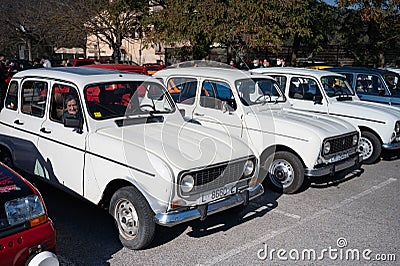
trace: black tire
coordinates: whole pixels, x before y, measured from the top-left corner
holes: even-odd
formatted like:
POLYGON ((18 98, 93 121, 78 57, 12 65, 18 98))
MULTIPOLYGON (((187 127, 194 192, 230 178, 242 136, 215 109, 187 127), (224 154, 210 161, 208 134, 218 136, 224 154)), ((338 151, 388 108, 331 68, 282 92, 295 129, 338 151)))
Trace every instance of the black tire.
POLYGON ((123 187, 115 192, 111 199, 109 211, 114 218, 119 232, 119 238, 121 242, 126 248, 136 250, 145 248, 151 243, 154 237, 156 226, 154 220, 154 214, 143 195, 133 186, 123 187))
POLYGON ((363 157, 363 163, 368 164, 372 164, 376 162, 380 157, 382 149, 380 141, 376 135, 368 131, 362 131, 361 133, 361 137, 359 145, 359 150, 363 157))
POLYGON ((14 168, 13 159, 10 152, 5 148, 4 147, 0 147, 0 161, 9 167, 13 169, 14 168))
POLYGON ((287 194, 291 194, 296 192, 300 189, 303 184, 304 180, 304 168, 302 163, 299 158, 295 155, 289 152, 285 151, 278 151, 273 155, 273 160, 269 159, 271 163, 268 168, 267 178, 266 179, 268 183, 271 187, 275 191, 287 194))

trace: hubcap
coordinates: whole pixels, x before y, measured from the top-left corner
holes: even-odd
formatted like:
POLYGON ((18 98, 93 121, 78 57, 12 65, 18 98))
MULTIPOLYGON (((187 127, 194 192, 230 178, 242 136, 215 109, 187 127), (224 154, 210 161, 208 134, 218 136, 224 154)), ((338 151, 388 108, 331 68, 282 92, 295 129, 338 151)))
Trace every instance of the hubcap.
POLYGON ((125 199, 120 199, 117 204, 115 210, 115 218, 118 223, 118 227, 121 235, 125 238, 129 240, 135 238, 138 232, 139 226, 139 221, 138 216, 136 210, 133 205, 129 200, 125 199))
POLYGON ((271 181, 275 186, 280 187, 286 188, 291 185, 294 179, 294 174, 295 176, 294 170, 291 164, 287 161, 282 159, 274 160, 270 167, 269 172, 269 176, 271 181))
POLYGON ((371 141, 367 138, 363 137, 361 137, 359 144, 359 150, 364 160, 368 159, 372 155, 373 151, 373 145, 371 141))

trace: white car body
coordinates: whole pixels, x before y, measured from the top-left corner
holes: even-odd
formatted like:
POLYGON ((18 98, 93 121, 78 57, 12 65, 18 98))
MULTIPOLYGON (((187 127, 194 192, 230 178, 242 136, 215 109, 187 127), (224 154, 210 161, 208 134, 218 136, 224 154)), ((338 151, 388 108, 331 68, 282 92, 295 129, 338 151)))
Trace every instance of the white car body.
POLYGON ((294 109, 311 112, 318 114, 325 114, 345 120, 352 124, 363 132, 370 132, 378 138, 380 147, 373 147, 370 139, 362 136, 360 146, 362 150, 367 151, 367 155, 363 155, 366 163, 368 158, 375 158, 370 160, 371 164, 379 157, 381 148, 392 150, 400 148, 400 110, 399 108, 377 103, 361 101, 353 92, 347 82, 342 83, 351 93, 344 95, 335 95, 330 97, 325 89, 323 89, 322 79, 326 79, 329 77, 340 79, 344 78, 342 75, 327 71, 298 68, 292 68, 288 67, 282 68, 271 67, 273 68, 255 69, 250 72, 256 74, 262 74, 274 77, 278 80, 284 77, 286 81, 284 85, 285 94, 294 109), (290 89, 291 81, 296 82, 301 79, 313 82, 322 97, 321 101, 317 102, 310 98, 306 100, 301 98, 297 98, 290 95, 290 89), (369 151, 368 146, 374 149, 369 151))
MULTIPOLYGON (((5 161, 11 161, 13 166, 45 179, 49 182, 72 191, 90 201, 108 208, 113 195, 120 187, 133 187, 141 193, 150 207, 153 214, 148 219, 161 225, 170 226, 198 218, 205 219, 207 215, 228 209, 243 204, 263 193, 263 188, 258 179, 257 160, 248 146, 239 139, 230 137, 223 133, 185 122, 162 84, 154 78, 143 75, 106 70, 82 68, 53 68, 22 71, 16 74, 11 81, 5 101, 5 106, 0 113, 0 154, 5 161), (143 97, 142 104, 146 99, 153 103, 153 109, 147 110, 140 109, 139 114, 119 115, 115 117, 111 111, 130 108, 134 104, 105 105, 100 95, 109 92, 116 94, 122 84, 126 84, 125 91, 137 84, 142 84, 148 88, 143 97), (57 113, 56 98, 61 95, 68 98, 67 91, 78 99, 82 112, 81 118, 71 118, 68 123, 79 121, 80 127, 66 127, 57 113), (220 171, 208 180, 193 184, 193 190, 183 194, 181 180, 190 173, 196 183, 201 175, 211 171, 220 171), (254 170, 246 176, 241 172, 250 159, 254 164, 254 170), (164 113, 150 112, 163 106, 164 113), (96 96, 94 92, 97 87, 102 89, 96 96), (224 173, 235 166, 235 172, 224 173), (240 180, 234 178, 240 175, 240 180)), ((130 248, 143 248, 148 242, 132 245, 130 248)), ((139 92, 138 86, 134 95, 139 92)))
MULTIPOLYGON (((167 68, 156 73, 154 77, 161 78, 171 92, 178 89, 170 87, 173 82, 179 79, 196 79, 196 94, 190 104, 186 102, 178 103, 179 108, 184 109, 188 119, 192 119, 210 128, 222 129, 235 136, 240 137, 249 142, 249 144, 259 156, 262 164, 273 150, 289 150, 301 159, 304 169, 302 175, 313 176, 320 176, 332 174, 336 171, 342 170, 357 164, 359 157, 354 147, 345 151, 344 160, 336 158, 323 158, 321 150, 325 140, 333 138, 340 138, 348 134, 359 135, 357 129, 347 122, 326 116, 312 115, 306 112, 296 111, 289 106, 284 96, 279 101, 266 104, 256 104, 249 106, 243 103, 235 82, 245 79, 257 78, 271 82, 279 89, 274 81, 262 75, 252 76, 237 70, 205 67, 191 67, 187 68, 167 68), (210 108, 200 103, 203 99, 203 87, 210 81, 222 84, 230 89, 233 95, 226 101, 234 101, 238 108, 230 111, 210 108)), ((291 190, 286 193, 296 192, 291 190)), ((182 92, 185 87, 181 86, 182 92)))

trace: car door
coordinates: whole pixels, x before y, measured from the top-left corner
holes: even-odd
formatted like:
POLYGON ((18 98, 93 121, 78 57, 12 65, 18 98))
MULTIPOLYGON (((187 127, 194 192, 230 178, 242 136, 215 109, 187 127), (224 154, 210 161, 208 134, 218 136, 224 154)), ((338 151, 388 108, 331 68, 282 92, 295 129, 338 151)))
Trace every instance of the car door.
POLYGON ((65 84, 58 82, 52 84, 46 118, 41 125, 39 131, 38 147, 41 154, 49 167, 48 170, 52 178, 57 182, 65 186, 79 194, 83 195, 83 172, 85 160, 85 145, 88 132, 84 124, 83 130, 73 128, 65 127, 62 121, 63 116, 67 113, 66 108, 68 99, 73 99, 77 102, 79 113, 83 119, 82 104, 77 89, 73 86, 69 84, 65 84))
MULTIPOLYGON (((289 101, 291 106, 295 109, 308 111, 312 111, 318 113, 328 113, 328 102, 322 93, 317 81, 313 78, 309 77, 295 76, 291 76, 286 83, 285 94, 289 101)), ((283 77, 276 76, 277 81, 283 77)))
POLYGON ((16 80, 11 82, 9 91, 6 97, 3 118, 3 122, 7 124, 10 133, 5 137, 13 154, 15 166, 29 173, 49 179, 49 174, 46 169, 46 163, 37 148, 38 137, 41 126, 45 119, 45 113, 47 102, 48 81, 34 78, 27 78, 19 84, 16 80), (19 91, 16 93, 17 87, 19 91))
POLYGON ((241 110, 238 106, 238 102, 230 86, 227 82, 223 81, 208 79, 199 80, 199 85, 197 89, 196 104, 192 114, 193 119, 208 127, 224 131, 237 137, 242 137, 243 130, 242 115, 241 110))

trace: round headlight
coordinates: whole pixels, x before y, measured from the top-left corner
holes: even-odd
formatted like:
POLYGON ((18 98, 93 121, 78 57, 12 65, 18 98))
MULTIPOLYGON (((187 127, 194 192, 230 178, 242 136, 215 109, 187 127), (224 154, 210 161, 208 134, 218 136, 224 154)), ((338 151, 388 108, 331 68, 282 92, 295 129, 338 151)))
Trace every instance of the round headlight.
POLYGON ((323 148, 323 154, 325 155, 329 153, 331 149, 331 145, 329 141, 328 141, 324 143, 323 148))
POLYGON ((398 122, 400 121, 396 122, 395 126, 395 130, 396 134, 399 134, 400 132, 400 122, 398 122))
POLYGON ((255 166, 253 161, 251 160, 247 160, 245 164, 243 170, 243 175, 246 177, 250 176, 254 171, 254 166, 255 166))
POLYGON ((357 145, 358 141, 358 136, 357 135, 353 135, 352 141, 352 145, 355 146, 357 145))
POLYGON ((180 184, 182 192, 186 193, 190 192, 193 189, 194 185, 194 177, 191 175, 185 175, 181 180, 181 184, 180 184))

